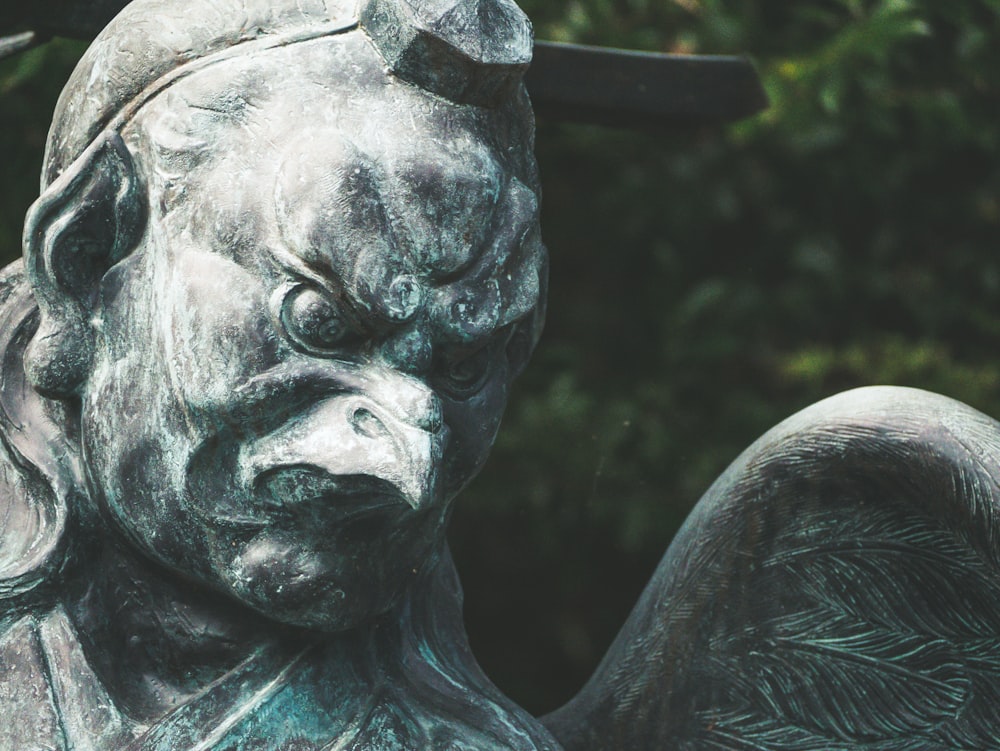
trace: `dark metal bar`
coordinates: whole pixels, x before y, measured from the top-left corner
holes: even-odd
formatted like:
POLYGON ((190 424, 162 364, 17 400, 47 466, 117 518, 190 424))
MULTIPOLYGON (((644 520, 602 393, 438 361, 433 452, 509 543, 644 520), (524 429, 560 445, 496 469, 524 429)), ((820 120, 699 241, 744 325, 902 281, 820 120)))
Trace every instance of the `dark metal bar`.
MULTIPOLYGON (((741 57, 671 55, 536 41, 533 62, 525 80, 536 110, 541 118, 633 128, 654 128, 719 124, 742 119, 767 107, 767 99, 752 63, 741 57)), ((0 59, 38 44, 52 35, 91 40, 126 3, 122 0, 41 0, 33 4, 19 3, 16 8, 0 9, 0 35, 21 28, 35 29, 36 35, 28 32, 0 38, 0 59)))
POLYGON ((672 55, 576 45, 536 42, 532 66, 527 75, 527 85, 538 115, 562 120, 627 127, 652 128, 726 123, 747 117, 766 108, 768 101, 756 71, 749 59, 741 57, 672 55))
POLYGON ((0 38, 0 60, 31 48, 35 46, 43 41, 34 32, 29 31, 0 38))

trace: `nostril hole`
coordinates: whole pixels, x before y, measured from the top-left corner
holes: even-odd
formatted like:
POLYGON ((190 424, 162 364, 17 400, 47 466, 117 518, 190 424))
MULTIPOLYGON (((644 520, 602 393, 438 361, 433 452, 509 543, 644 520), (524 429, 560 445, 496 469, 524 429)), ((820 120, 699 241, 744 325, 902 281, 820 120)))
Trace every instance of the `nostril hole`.
POLYGON ((352 426, 356 432, 370 438, 374 438, 384 434, 386 430, 382 422, 376 415, 366 408, 358 408, 352 414, 350 420, 352 426))

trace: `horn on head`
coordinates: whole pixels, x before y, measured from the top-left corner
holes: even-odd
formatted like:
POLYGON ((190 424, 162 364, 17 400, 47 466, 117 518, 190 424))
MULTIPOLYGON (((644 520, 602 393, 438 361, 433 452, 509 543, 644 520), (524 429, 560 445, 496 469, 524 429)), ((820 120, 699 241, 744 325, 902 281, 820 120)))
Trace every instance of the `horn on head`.
POLYGON ((450 0, 416 3, 411 0, 363 0, 360 12, 360 23, 391 70, 396 76, 457 103, 494 107, 520 80, 532 57, 533 33, 529 19, 512 0, 450 0))

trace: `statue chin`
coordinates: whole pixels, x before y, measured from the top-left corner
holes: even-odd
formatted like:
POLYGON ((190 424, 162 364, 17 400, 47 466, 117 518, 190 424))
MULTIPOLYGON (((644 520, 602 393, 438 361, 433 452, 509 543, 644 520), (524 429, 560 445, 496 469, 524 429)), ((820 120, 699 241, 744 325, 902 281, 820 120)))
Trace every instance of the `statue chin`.
MULTIPOLYGON (((343 545, 341 549, 319 550, 305 546, 299 537, 289 532, 261 532, 246 543, 238 546, 239 551, 225 568, 233 574, 227 585, 237 599, 269 618, 285 624, 331 632, 348 631, 372 622, 398 605, 421 578, 426 577, 438 561, 442 541, 420 539, 418 544, 404 553, 399 535, 395 549, 343 545)), ((364 531, 358 528, 336 536, 335 540, 344 540, 364 531)))

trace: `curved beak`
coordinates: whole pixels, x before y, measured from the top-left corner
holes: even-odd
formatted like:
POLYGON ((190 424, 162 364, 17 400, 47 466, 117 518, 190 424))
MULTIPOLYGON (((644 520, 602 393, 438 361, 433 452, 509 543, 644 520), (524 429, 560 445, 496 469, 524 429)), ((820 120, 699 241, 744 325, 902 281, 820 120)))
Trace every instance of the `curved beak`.
MULTIPOLYGON (((388 368, 372 367, 353 374, 351 389, 317 398, 314 404, 301 410, 275 430, 241 447, 238 466, 241 480, 246 488, 256 488, 261 477, 286 468, 305 468, 329 477, 331 486, 337 486, 336 478, 344 478, 344 487, 358 487, 357 478, 369 478, 381 486, 390 486, 412 509, 423 509, 439 503, 442 493, 440 474, 447 431, 443 424, 440 400, 423 382, 388 368)), ((290 493, 285 503, 295 504, 296 494, 290 493)))

